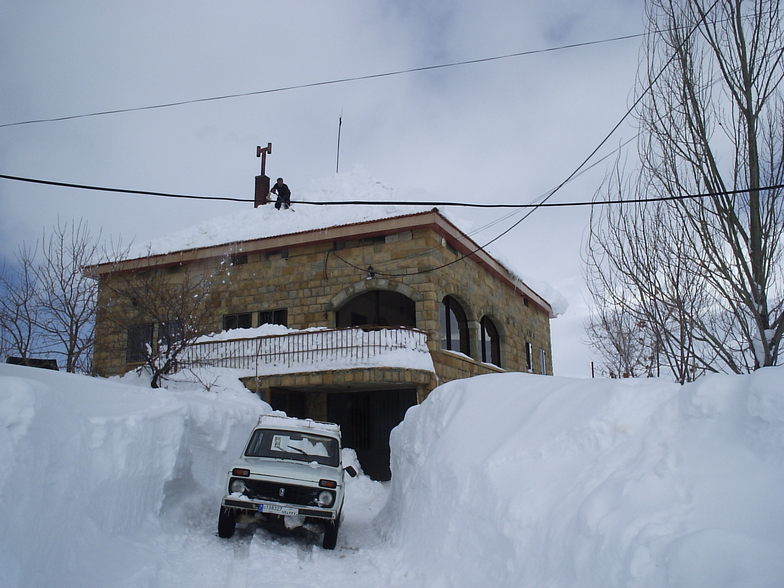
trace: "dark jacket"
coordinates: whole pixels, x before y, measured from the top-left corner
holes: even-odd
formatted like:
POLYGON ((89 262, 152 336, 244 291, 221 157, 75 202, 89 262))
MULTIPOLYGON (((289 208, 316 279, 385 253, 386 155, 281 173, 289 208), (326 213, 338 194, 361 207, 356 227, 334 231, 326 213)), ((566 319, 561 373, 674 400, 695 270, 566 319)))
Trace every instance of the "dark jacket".
POLYGON ((275 183, 271 189, 271 192, 277 195, 281 199, 285 201, 289 201, 291 193, 289 188, 285 183, 279 184, 275 183))
POLYGON ((287 185, 284 183, 279 184, 277 183, 272 187, 271 192, 277 194, 277 199, 275 204, 275 208, 279 210, 282 206, 284 209, 288 209, 290 205, 290 197, 291 193, 287 185))

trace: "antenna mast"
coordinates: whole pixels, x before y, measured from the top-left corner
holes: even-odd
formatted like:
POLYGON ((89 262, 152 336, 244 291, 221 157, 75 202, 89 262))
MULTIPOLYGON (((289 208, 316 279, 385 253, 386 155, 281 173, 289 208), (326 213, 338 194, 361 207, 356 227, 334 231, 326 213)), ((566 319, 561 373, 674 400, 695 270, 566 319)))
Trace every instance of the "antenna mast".
POLYGON ((339 173, 340 146, 341 133, 342 121, 342 112, 339 118, 339 120, 337 139, 337 145, 336 168, 336 174, 339 173))

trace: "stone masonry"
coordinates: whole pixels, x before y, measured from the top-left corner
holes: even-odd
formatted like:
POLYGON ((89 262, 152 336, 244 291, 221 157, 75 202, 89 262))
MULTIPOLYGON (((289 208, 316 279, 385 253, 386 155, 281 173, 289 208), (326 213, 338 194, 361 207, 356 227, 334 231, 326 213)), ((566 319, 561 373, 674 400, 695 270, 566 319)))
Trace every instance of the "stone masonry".
POLYGON ((405 295, 415 303, 416 327, 427 332, 439 383, 466 376, 499 371, 526 371, 526 343, 531 344, 532 372, 552 374, 548 304, 482 251, 460 260, 474 244, 436 211, 403 217, 360 223, 353 227, 334 227, 302 234, 231 244, 88 268, 99 280, 99 310, 97 319, 94 370, 101 375, 121 374, 135 366, 126 362, 127 329, 121 321, 109 320, 109 316, 126 316, 129 323, 143 320, 127 302, 117 299, 111 284, 128 279, 136 271, 153 272, 162 283, 174 282, 184 273, 214 276, 210 294, 214 319, 206 330, 221 331, 224 315, 253 312, 253 327, 258 321, 258 311, 286 310, 289 328, 335 327, 337 311, 355 296, 374 290, 386 290, 405 295), (440 330, 443 317, 442 301, 446 295, 455 298, 465 311, 470 335, 471 357, 440 349, 440 330), (480 321, 483 316, 490 317, 499 332, 502 370, 478 361, 481 357, 479 345, 480 321), (374 278, 368 275, 367 267, 373 266, 374 278))

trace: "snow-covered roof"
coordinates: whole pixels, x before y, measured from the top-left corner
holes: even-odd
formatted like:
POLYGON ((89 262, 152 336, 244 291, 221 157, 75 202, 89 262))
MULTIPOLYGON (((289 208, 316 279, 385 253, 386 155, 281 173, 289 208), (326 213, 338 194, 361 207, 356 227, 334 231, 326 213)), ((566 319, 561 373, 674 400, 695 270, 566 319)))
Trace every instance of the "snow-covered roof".
POLYGON ((338 424, 286 416, 284 412, 260 415, 257 424, 257 428, 269 427, 287 430, 299 430, 306 429, 339 437, 341 432, 338 424))
MULTIPOLYGON (((427 206, 363 205, 320 206, 295 204, 288 210, 278 210, 271 203, 254 209, 247 208, 229 215, 213 218, 193 226, 150 241, 134 245, 126 259, 132 259, 231 243, 235 243, 278 236, 297 234, 324 228, 342 226, 424 212, 432 208, 427 206)), ((366 173, 356 170, 352 172, 337 174, 310 187, 294 191, 291 199, 323 202, 333 202, 351 200, 389 201, 414 199, 374 180, 366 173)))
POLYGON ((430 223, 437 225, 441 233, 453 237, 456 248, 465 255, 473 255, 491 271, 543 307, 553 319, 565 310, 562 297, 550 287, 540 284, 534 289, 508 266, 481 248, 459 227, 464 221, 448 217, 444 212, 425 204, 421 206, 381 204, 377 205, 344 205, 324 206, 296 204, 297 200, 316 202, 336 202, 350 200, 385 202, 422 200, 422 195, 414 192, 403 192, 383 185, 361 169, 332 176, 291 194, 295 204, 288 210, 279 210, 268 204, 208 220, 191 227, 133 247, 120 263, 106 263, 86 268, 93 275, 129 270, 134 271, 154 266, 184 263, 200 258, 258 250, 272 250, 320 240, 352 238, 365 232, 369 234, 398 231, 430 223))

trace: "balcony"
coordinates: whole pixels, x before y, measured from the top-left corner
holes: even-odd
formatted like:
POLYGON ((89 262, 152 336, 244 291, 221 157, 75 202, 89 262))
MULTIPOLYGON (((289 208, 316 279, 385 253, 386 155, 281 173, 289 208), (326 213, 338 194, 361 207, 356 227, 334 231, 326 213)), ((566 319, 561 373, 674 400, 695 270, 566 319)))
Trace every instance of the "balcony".
POLYGON ((202 338, 184 351, 179 360, 180 367, 195 367, 206 366, 228 368, 244 371, 247 376, 266 376, 370 368, 398 368, 421 371, 434 372, 433 362, 427 344, 427 333, 418 329, 403 327, 390 328, 384 327, 362 328, 352 327, 339 329, 317 328, 290 332, 286 334, 241 338, 222 338, 231 332, 202 338))

